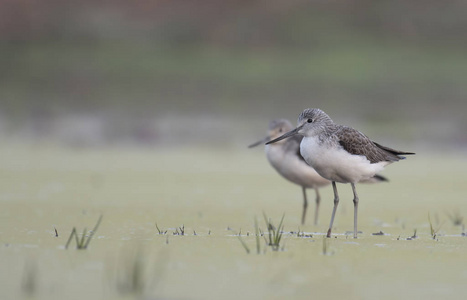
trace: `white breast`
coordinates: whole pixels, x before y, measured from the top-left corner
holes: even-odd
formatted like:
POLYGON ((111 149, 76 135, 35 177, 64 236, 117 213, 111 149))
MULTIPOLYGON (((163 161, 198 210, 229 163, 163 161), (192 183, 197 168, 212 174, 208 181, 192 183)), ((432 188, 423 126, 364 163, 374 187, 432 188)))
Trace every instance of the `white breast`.
POLYGON ((383 162, 372 164, 370 162, 365 156, 350 154, 341 147, 331 147, 323 143, 320 144, 317 137, 304 137, 301 143, 300 148, 301 155, 304 157, 308 164, 312 166, 321 176, 329 180, 344 183, 356 183, 362 180, 371 178, 377 173, 383 170, 384 166, 388 164, 388 162, 383 162))
POLYGON ((301 159, 293 152, 285 152, 281 145, 266 145, 266 152, 268 160, 273 167, 285 178, 301 186, 309 188, 318 188, 331 183, 318 174, 314 169, 301 159))

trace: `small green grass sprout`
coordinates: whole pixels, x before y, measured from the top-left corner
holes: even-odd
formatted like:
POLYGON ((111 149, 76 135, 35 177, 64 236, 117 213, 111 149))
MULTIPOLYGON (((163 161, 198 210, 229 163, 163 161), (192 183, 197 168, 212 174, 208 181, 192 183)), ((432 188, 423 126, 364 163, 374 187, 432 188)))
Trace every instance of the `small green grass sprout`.
POLYGON ((256 246, 257 254, 260 254, 261 249, 260 248, 260 229, 259 229, 257 220, 256 215, 254 220, 255 226, 255 230, 256 246))
POLYGON ((160 229, 157 224, 156 222, 155 225, 155 226, 157 230, 159 235, 163 235, 167 234, 167 230, 164 230, 166 231, 160 229))
POLYGON ((430 233, 433 239, 436 240, 438 233, 438 232, 442 226, 444 224, 439 225, 437 229, 435 229, 432 223, 431 218, 429 213, 428 215, 428 219, 430 226, 430 233))
MULTIPOLYGON (((255 234, 256 246, 256 250, 257 254, 261 254, 261 246, 260 237, 263 237, 267 246, 270 246, 273 251, 285 250, 283 243, 281 244, 284 226, 283 225, 284 215, 283 215, 279 224, 277 227, 272 224, 271 220, 267 217, 265 213, 263 214, 266 224, 268 231, 266 235, 258 226, 258 222, 256 216, 254 219, 255 234)), ((248 254, 251 252, 250 249, 246 243, 242 238, 241 231, 235 236, 237 236, 243 247, 248 254)), ((266 251, 266 247, 263 252, 264 254, 266 251)))
POLYGON ((181 236, 185 235, 185 228, 183 224, 181 227, 176 228, 175 232, 173 232, 173 235, 181 235, 181 236))
POLYGON ((268 238, 266 241, 268 246, 270 246, 273 251, 278 251, 280 248, 281 250, 280 243, 282 239, 283 231, 283 222, 285 215, 285 213, 282 217, 280 222, 278 226, 276 227, 272 224, 271 220, 267 217, 265 213, 263 211, 263 214, 266 224, 268 232, 268 238))
POLYGON ((81 239, 79 238, 76 227, 73 227, 73 229, 67 242, 65 246, 65 249, 67 249, 74 235, 76 241, 77 249, 81 250, 83 249, 87 249, 92 238, 99 226, 103 217, 101 214, 95 226, 90 232, 91 233, 87 236, 86 237, 87 230, 88 229, 84 228, 81 239))

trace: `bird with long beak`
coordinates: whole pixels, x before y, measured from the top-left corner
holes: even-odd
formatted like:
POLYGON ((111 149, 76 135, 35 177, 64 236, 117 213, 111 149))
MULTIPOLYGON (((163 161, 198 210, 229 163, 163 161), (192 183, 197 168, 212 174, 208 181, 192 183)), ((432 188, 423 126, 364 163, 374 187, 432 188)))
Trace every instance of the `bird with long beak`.
MULTIPOLYGON (((295 136, 274 144, 266 145, 265 150, 268 161, 279 174, 290 181, 302 187, 303 199, 303 206, 301 223, 305 224, 306 215, 308 204, 306 190, 308 188, 314 189, 316 194, 315 202, 316 204, 314 219, 314 224, 317 225, 318 221, 318 214, 321 196, 320 198, 319 188, 329 185, 330 181, 319 175, 313 168, 308 165, 300 154, 300 144, 302 136, 295 135, 295 136)), ((285 119, 277 119, 269 122, 269 129, 266 138, 249 146, 251 148, 269 141, 278 137, 284 133, 293 129, 292 123, 285 119)))
POLYGON ((332 182, 334 194, 334 205, 327 237, 330 237, 339 199, 336 183, 350 183, 354 196, 354 238, 357 238, 358 203, 359 199, 355 187, 356 183, 366 180, 370 180, 387 165, 405 158, 400 155, 410 155, 415 153, 396 150, 386 147, 372 141, 362 133, 352 128, 334 123, 330 117, 320 109, 306 109, 299 115, 297 127, 274 139, 266 142, 267 146, 289 138, 295 138, 297 135, 303 137, 300 143, 300 154, 311 167, 321 176, 332 182))
MULTIPOLYGON (((301 135, 293 135, 295 136, 265 146, 265 150, 266 156, 269 162, 278 173, 288 180, 302 187, 303 201, 303 205, 301 223, 305 224, 308 203, 306 191, 307 188, 314 189, 316 194, 315 205, 314 224, 318 225, 319 208, 321 199, 319 189, 332 183, 318 174, 305 160, 300 153, 300 144, 303 138, 301 135)), ((293 126, 287 119, 277 119, 270 122, 266 137, 248 147, 251 148, 267 142, 277 138, 284 133, 292 130, 293 126)), ((365 181, 371 183, 375 182, 388 181, 383 176, 377 175, 365 181)))

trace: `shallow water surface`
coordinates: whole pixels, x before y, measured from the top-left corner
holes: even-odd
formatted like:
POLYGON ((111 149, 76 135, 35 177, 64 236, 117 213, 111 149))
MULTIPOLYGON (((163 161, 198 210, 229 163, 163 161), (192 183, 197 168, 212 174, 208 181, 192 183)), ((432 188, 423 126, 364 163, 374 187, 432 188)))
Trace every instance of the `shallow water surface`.
POLYGON ((301 226, 300 219, 302 201, 300 188, 280 178, 268 164, 262 152, 243 149, 224 150, 190 149, 67 149, 45 146, 4 145, 0 149, 0 262, 2 268, 0 279, 3 299, 33 298, 38 299, 264 299, 320 299, 343 297, 347 299, 459 299, 466 293, 467 268, 465 257, 467 242, 464 227, 454 225, 452 218, 467 215, 465 199, 467 157, 454 153, 442 157, 418 155, 388 166, 384 174, 391 182, 374 185, 360 185, 359 238, 355 240, 345 232, 352 230, 353 218, 352 193, 349 185, 338 185, 341 199, 332 239, 324 239, 332 208, 332 189, 323 188, 319 226, 313 226, 310 221, 315 207, 310 200, 307 225, 301 226), (274 252, 260 238, 260 253, 256 254, 255 217, 261 230, 266 232, 263 211, 277 224, 284 213, 284 231, 280 251, 274 252), (86 227, 89 233, 102 213, 103 220, 86 250, 77 250, 73 240, 69 249, 64 248, 73 226, 81 233, 86 227), (249 252, 242 245, 238 237, 239 233, 249 252), (436 234, 434 239, 431 233, 431 226, 436 234))

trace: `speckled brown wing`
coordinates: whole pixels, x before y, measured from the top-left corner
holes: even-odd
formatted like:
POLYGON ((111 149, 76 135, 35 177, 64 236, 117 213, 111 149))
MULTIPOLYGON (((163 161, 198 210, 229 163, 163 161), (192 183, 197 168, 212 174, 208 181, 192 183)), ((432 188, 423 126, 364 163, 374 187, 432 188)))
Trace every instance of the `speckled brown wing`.
MULTIPOLYGON (((350 127, 342 126, 335 134, 338 139, 339 144, 348 152, 354 155, 362 155, 366 157, 371 163, 376 163, 384 161, 397 161, 403 158, 398 156, 395 153, 390 152, 386 149, 391 149, 389 148, 383 147, 376 143, 375 143, 362 133, 350 127)), ((404 154, 402 152, 399 154, 404 154)), ((409 154, 411 153, 404 153, 409 154)))

